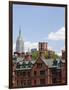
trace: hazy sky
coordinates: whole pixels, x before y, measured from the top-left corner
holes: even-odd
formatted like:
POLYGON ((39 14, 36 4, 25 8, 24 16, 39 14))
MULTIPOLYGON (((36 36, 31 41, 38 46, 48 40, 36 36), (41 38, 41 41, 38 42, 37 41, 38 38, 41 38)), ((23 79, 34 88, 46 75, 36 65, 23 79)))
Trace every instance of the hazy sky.
POLYGON ((24 5, 13 5, 13 45, 15 45, 17 37, 19 32, 19 28, 21 28, 22 33, 22 37, 25 43, 24 42, 25 46, 25 49, 31 47, 29 48, 36 47, 38 48, 38 44, 37 43, 41 41, 45 41, 45 42, 47 41, 50 48, 52 48, 57 52, 59 53, 60 52, 63 47, 64 49, 64 44, 65 44, 64 40, 65 36, 64 38, 65 34, 65 8, 61 7, 56 7, 44 6, 40 6, 24 5))

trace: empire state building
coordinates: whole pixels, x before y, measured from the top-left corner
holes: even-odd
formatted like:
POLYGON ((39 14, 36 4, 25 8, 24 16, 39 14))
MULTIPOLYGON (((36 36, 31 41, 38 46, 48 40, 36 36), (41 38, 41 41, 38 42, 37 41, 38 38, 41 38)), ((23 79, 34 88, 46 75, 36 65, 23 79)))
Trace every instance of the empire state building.
POLYGON ((24 44, 21 34, 21 28, 19 31, 19 35, 16 42, 16 52, 20 53, 24 52, 24 44))

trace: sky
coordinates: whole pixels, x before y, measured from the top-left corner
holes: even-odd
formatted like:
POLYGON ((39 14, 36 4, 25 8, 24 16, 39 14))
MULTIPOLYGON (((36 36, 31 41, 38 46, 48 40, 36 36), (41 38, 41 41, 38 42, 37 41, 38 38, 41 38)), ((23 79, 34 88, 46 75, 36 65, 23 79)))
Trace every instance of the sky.
POLYGON ((52 49, 59 54, 60 54, 61 50, 64 49, 65 45, 65 8, 63 7, 58 7, 44 6, 40 6, 24 5, 17 5, 19 4, 15 5, 17 4, 13 5, 13 49, 15 49, 16 43, 17 38, 19 33, 19 29, 21 29, 22 37, 23 38, 25 51, 27 51, 29 47, 30 49, 33 48, 37 48, 38 50, 38 42, 48 42, 48 48, 51 49, 52 49))

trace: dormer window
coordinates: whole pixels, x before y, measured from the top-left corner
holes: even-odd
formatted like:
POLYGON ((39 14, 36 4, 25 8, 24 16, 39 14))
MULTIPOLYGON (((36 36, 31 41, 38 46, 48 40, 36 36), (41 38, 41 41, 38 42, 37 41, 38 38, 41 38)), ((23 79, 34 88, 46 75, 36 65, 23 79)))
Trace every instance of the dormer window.
POLYGON ((18 62, 16 68, 20 68, 20 64, 18 62))
POLYGON ((23 69, 24 68, 26 67, 26 63, 24 61, 22 64, 23 69))
POLYGON ((54 60, 53 62, 53 66, 57 66, 57 60, 54 60))
POLYGON ((29 60, 28 67, 31 67, 32 65, 32 64, 29 60))

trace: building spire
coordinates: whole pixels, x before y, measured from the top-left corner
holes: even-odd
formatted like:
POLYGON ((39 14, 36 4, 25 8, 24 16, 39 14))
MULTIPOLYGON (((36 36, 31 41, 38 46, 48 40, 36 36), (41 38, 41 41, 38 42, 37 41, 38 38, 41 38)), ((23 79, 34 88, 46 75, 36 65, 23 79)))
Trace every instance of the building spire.
POLYGON ((19 28, 19 38, 21 35, 21 28, 19 28))
POLYGON ((21 28, 19 26, 19 34, 17 38, 16 45, 16 52, 20 53, 24 52, 24 44, 23 40, 21 36, 21 28))

